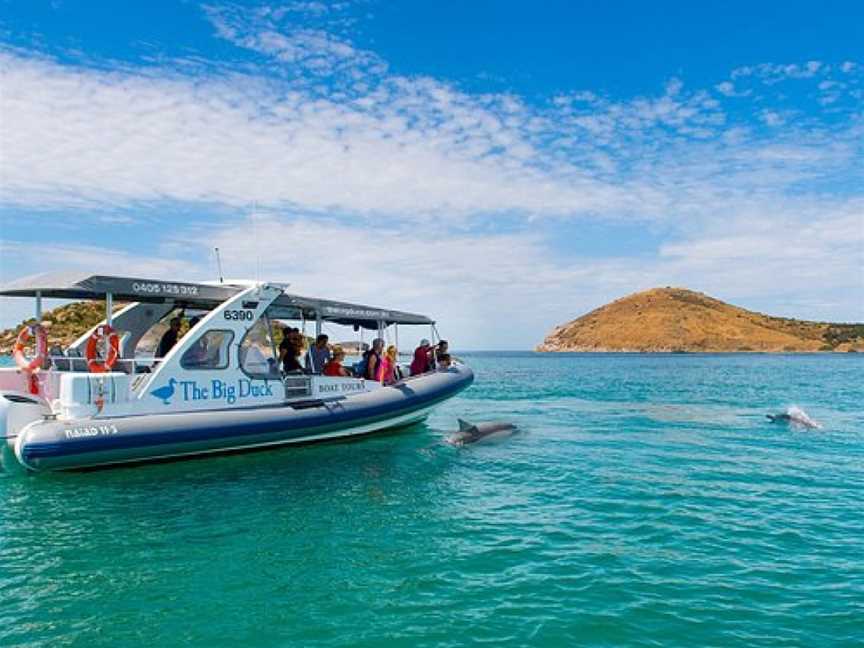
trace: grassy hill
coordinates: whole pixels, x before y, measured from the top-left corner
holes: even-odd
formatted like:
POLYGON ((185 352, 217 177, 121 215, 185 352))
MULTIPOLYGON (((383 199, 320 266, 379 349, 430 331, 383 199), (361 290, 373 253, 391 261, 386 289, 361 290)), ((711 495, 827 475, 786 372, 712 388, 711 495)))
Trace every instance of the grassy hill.
MULTIPOLYGON (((94 302, 75 302, 43 313, 42 321, 48 332, 49 344, 59 344, 65 348, 89 329, 105 319, 105 302, 96 301, 94 302)), ((0 332, 0 354, 10 354, 20 329, 25 325, 33 322, 34 318, 23 322, 17 327, 0 332)), ((115 311, 125 306, 118 303, 115 307, 115 311)))
POLYGON ((681 352, 771 352, 864 351, 864 324, 843 324, 807 321, 768 316, 731 305, 698 292, 677 288, 656 288, 619 299, 554 329, 537 348, 538 351, 681 352))

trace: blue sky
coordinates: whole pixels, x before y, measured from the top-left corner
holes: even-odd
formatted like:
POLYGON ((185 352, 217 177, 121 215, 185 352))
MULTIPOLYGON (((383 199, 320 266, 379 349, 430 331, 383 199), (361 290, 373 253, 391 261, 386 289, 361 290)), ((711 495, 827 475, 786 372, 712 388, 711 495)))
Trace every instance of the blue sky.
MULTIPOLYGON (((685 286, 763 312, 811 319, 864 320, 864 8, 858 3, 739 3, 437 2, 168 2, 27 1, 0 3, 0 278, 4 281, 43 270, 79 269, 172 278, 213 278, 212 246, 220 246, 228 275, 289 281, 298 291, 428 312, 440 320, 442 332, 462 348, 528 348, 540 341, 548 329, 619 296, 658 285, 685 286)), ((15 325, 30 306, 4 299, 0 326, 15 325)))

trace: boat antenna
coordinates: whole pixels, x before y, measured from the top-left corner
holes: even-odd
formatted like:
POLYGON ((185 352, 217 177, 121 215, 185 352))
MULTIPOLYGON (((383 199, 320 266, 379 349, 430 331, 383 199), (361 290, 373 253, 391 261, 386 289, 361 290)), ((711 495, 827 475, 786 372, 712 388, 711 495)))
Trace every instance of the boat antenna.
POLYGON ((222 284, 224 283, 223 273, 222 268, 220 254, 218 247, 214 247, 215 256, 217 267, 219 283, 222 284))

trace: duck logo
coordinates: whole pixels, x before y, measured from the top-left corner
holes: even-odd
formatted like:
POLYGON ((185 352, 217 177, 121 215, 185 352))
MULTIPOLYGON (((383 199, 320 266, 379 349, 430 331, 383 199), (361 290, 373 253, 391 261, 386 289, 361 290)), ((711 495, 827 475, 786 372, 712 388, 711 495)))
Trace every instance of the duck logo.
POLYGON ((161 399, 164 405, 170 405, 170 400, 174 395, 177 379, 171 378, 168 382, 168 384, 150 392, 152 396, 161 399))

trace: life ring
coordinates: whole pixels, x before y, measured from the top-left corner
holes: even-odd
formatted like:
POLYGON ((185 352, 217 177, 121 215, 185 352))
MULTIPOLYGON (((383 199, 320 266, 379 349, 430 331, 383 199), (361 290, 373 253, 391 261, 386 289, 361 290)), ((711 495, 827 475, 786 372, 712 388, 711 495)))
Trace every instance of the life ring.
POLYGON ((111 370, 119 358, 119 336, 110 325, 105 324, 96 328, 89 338, 86 346, 85 355, 90 373, 103 373, 111 370), (103 340, 107 340, 107 356, 104 360, 99 358, 97 352, 97 347, 103 340))
POLYGON ((13 357, 18 367, 24 372, 28 374, 33 374, 43 367, 48 354, 47 334, 44 328, 38 324, 26 326, 20 331, 13 348, 13 357), (25 354, 25 349, 32 337, 35 338, 35 356, 29 360, 25 354))

